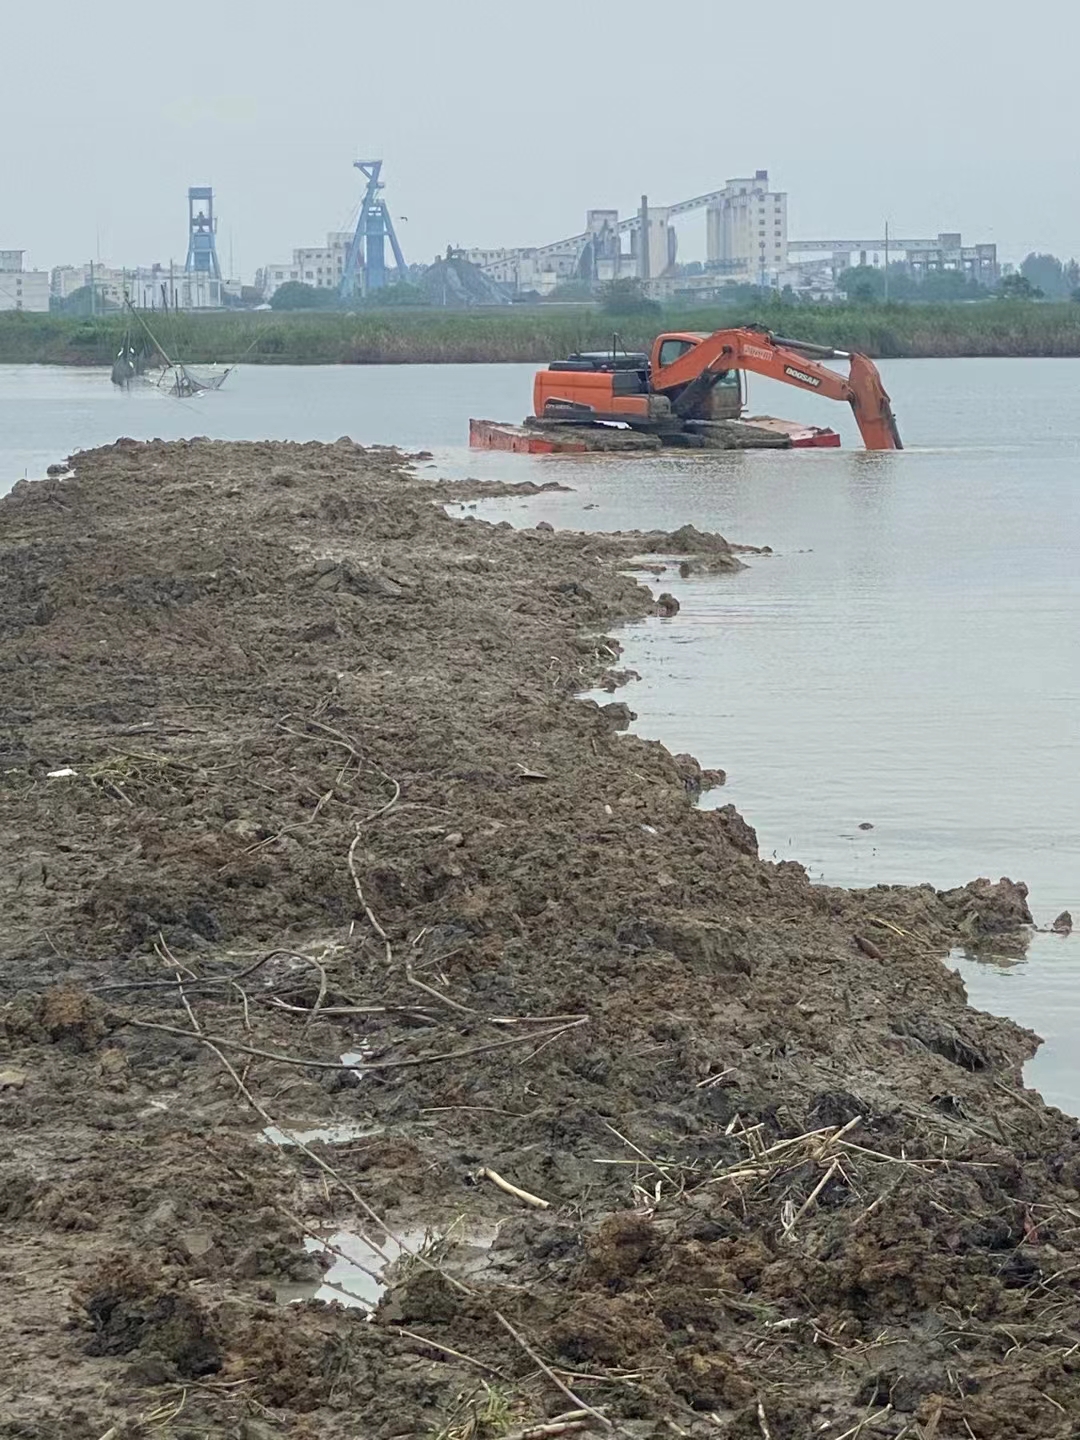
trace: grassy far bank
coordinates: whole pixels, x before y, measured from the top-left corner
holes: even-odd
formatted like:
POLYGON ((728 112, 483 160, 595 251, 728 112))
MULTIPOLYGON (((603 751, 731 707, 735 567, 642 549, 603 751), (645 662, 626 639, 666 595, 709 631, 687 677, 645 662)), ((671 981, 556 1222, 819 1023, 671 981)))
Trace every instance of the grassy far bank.
MULTIPOLYGON (((646 348, 659 330, 707 330, 756 321, 782 333, 879 357, 1080 356, 1080 305, 997 300, 975 305, 762 305, 753 310, 716 307, 666 310, 662 316, 614 318, 591 309, 531 307, 504 311, 385 310, 351 314, 331 312, 214 312, 157 319, 155 323, 166 349, 191 363, 436 363, 545 362, 581 348, 604 348, 616 329, 628 348, 646 348)), ((89 319, 19 313, 0 313, 0 363, 108 364, 119 349, 127 327, 123 315, 89 319)))

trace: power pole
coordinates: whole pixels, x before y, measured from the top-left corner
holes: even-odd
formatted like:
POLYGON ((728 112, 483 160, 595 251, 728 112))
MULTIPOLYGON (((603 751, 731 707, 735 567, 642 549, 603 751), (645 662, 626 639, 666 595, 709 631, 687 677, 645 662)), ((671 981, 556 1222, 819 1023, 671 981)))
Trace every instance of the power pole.
POLYGON ((94 270, 94 262, 92 259, 89 266, 90 276, 90 314, 92 318, 96 315, 96 286, 94 270))
POLYGON ((885 263, 884 286, 884 300, 887 305, 889 298, 889 225, 886 219, 885 226, 885 245, 884 249, 885 263))

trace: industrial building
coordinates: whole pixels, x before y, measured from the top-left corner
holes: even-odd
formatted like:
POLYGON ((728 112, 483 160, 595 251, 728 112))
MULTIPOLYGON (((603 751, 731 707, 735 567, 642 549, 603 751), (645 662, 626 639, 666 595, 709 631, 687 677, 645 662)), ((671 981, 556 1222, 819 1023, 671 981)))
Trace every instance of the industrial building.
POLYGON ((216 244, 217 227, 212 187, 199 186, 188 189, 188 245, 183 269, 172 263, 119 269, 99 262, 54 267, 47 287, 46 308, 49 294, 60 303, 82 290, 91 291, 90 310, 121 308, 127 299, 139 309, 163 309, 199 310, 223 308, 229 289, 240 287, 223 279, 216 244))
POLYGON ((303 247, 294 249, 291 261, 267 265, 256 275, 256 285, 268 300, 284 284, 292 282, 302 283, 321 289, 335 289, 341 286, 350 245, 354 237, 352 232, 330 232, 324 247, 303 247))
POLYGON ((960 232, 941 232, 935 239, 897 237, 870 239, 834 239, 789 241, 788 256, 796 273, 836 276, 849 266, 867 266, 879 268, 899 262, 914 276, 921 278, 931 273, 956 272, 988 288, 996 286, 1001 276, 996 245, 990 242, 964 246, 960 232))
POLYGON ((704 209, 706 213, 707 256, 704 276, 693 277, 692 289, 714 290, 726 283, 774 284, 787 259, 787 195, 769 189, 768 171, 757 170, 752 178, 730 179, 723 188, 668 206, 653 206, 644 195, 636 212, 622 218, 616 209, 588 210, 584 232, 543 246, 512 249, 466 251, 467 258, 514 292, 534 291, 545 296, 567 279, 596 284, 633 276, 659 299, 687 285, 678 271, 677 217, 704 209))
POLYGON ((706 209, 707 239, 706 268, 725 272, 764 286, 786 266, 788 253, 787 196, 785 192, 770 191, 767 170, 758 170, 752 178, 729 180, 721 193, 706 209))
POLYGON ((48 312, 50 305, 50 281, 48 271, 28 270, 24 268, 25 250, 0 250, 0 311, 48 312))
POLYGON ((136 308, 196 310, 222 308, 227 288, 226 282, 205 271, 188 271, 172 264, 156 264, 125 269, 92 262, 82 265, 56 267, 51 274, 51 293, 57 301, 64 301, 80 290, 92 288, 94 308, 122 308, 127 296, 136 308))
POLYGON ((594 285, 629 276, 639 279, 652 297, 663 300, 677 297, 707 299, 722 295, 726 286, 737 284, 792 290, 810 300, 829 300, 837 294, 836 277, 849 265, 883 266, 886 262, 902 264, 917 279, 939 271, 956 271, 990 289, 997 285, 1001 274, 994 243, 964 245, 960 233, 942 232, 934 239, 790 240, 787 193, 771 188, 767 170, 757 170, 751 176, 729 179, 722 188, 667 206, 654 206, 643 196, 638 210, 624 217, 615 209, 590 209, 583 232, 551 244, 517 249, 472 249, 466 257, 512 293, 551 294, 559 284, 572 279, 594 285), (706 254, 705 263, 688 268, 679 264, 676 225, 680 216, 705 210, 706 254))

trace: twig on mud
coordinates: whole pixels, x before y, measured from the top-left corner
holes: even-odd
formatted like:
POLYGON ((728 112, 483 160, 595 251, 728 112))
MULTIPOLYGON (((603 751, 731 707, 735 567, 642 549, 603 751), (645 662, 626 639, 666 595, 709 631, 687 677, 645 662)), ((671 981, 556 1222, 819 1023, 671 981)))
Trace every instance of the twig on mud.
POLYGON ((936 1402, 934 1411, 922 1432, 922 1440, 935 1440, 944 1408, 944 1400, 939 1397, 936 1402))
POLYGON ((587 1411, 580 1410, 567 1412, 546 1422, 541 1422, 513 1432, 505 1436, 503 1440, 547 1440, 547 1437, 555 1437, 588 1429, 592 1422, 587 1411))
POLYGON ((759 1398, 757 1401, 757 1414, 758 1424, 764 1440, 772 1440, 771 1434, 762 1400, 759 1398))
POLYGON ((836 1173, 841 1167, 840 1159, 834 1159, 829 1168, 807 1198, 801 1207, 790 1220, 783 1225, 783 1233, 785 1237, 792 1235, 797 1224, 836 1173))
POLYGON ((156 955, 172 967, 177 974, 177 983, 179 983, 179 971, 184 970, 191 981, 198 978, 193 970, 181 962, 173 955, 164 939, 163 933, 159 931, 157 937, 153 943, 153 948, 156 955))
POLYGON ((881 1420, 893 1414, 893 1407, 889 1404, 875 1414, 867 1414, 855 1425, 846 1430, 839 1436, 835 1437, 835 1440, 858 1440, 864 1429, 877 1424, 881 1420))
POLYGON ((586 1403, 570 1389, 546 1363, 499 1310, 493 1312, 495 1318, 515 1341, 563 1394, 568 1398, 573 1406, 584 1414, 590 1415, 610 1431, 614 1428, 611 1421, 598 1410, 586 1403))
POLYGON ((695 1089, 703 1089, 715 1087, 723 1080, 734 1073, 734 1067, 728 1067, 695 1083, 695 1089))
POLYGON ((48 931, 43 931, 44 937, 50 948, 56 957, 65 963, 70 963, 69 958, 61 953, 53 941, 48 931))
POLYGON ((244 1027, 246 1031, 250 1032, 252 1028, 250 1018, 248 997, 246 991, 234 981, 230 981, 231 988, 238 992, 242 1000, 244 1015, 244 1027))
MULTIPOLYGON (((408 1057, 398 1060, 347 1063, 276 1054, 223 1037, 214 1036, 200 1037, 217 1045, 278 1063, 304 1068, 366 1072, 418 1066, 445 1062, 520 1045, 540 1037, 527 1033, 512 1038, 450 1052, 408 1057)), ((165 1024, 129 1018, 121 1023, 134 1027, 155 1030, 191 1039, 191 1030, 165 1024)), ((581 1020, 555 1029, 546 1038, 552 1039, 585 1023, 581 1020)))
POLYGON ((487 1179, 503 1191, 530 1206, 541 1209, 550 1209, 550 1202, 522 1189, 508 1181, 489 1167, 482 1167, 477 1177, 487 1179))
MULTIPOLYGON (((419 1017, 434 1023, 436 1018, 431 1012, 423 1009, 419 1006, 392 1005, 350 1006, 323 1006, 319 1013, 324 1016, 400 1014, 415 1017, 419 1017)), ((311 1007, 289 1004, 276 996, 270 996, 266 1003, 289 1013, 311 1014, 311 1007)))
POLYGON ((402 1327, 391 1326, 391 1333, 410 1338, 435 1350, 471 1365, 501 1380, 507 1379, 504 1373, 496 1368, 445 1345, 402 1327))
MULTIPOLYGON (((251 975, 271 960, 283 955, 292 956, 294 952, 278 950, 269 952, 250 966, 236 974, 228 976, 196 977, 187 982, 189 989, 206 988, 222 985, 230 985, 251 975)), ((99 993, 143 989, 170 988, 176 984, 174 979, 143 981, 117 982, 87 987, 88 993, 99 993)))
MULTIPOLYGON (((361 838, 361 824, 367 822, 357 822, 357 831, 347 851, 347 864, 357 897, 370 926, 378 938, 382 941, 388 973, 392 971, 394 964, 393 948, 389 937, 371 908, 365 896, 358 873, 355 858, 355 852, 361 838)), ((460 1013, 475 1015, 476 1011, 448 997, 415 976, 410 957, 407 953, 405 961, 405 977, 408 983, 442 1004, 460 1013)), ((374 815, 367 818, 373 819, 374 815)))
MULTIPOLYGON (((346 749, 361 769, 367 767, 379 775, 393 787, 394 793, 391 799, 382 806, 357 823, 361 825, 367 824, 393 808, 400 798, 401 788, 397 781, 374 762, 367 761, 351 740, 341 731, 313 719, 306 719, 305 723, 331 737, 334 742, 346 749)), ((279 728, 303 738, 310 738, 282 723, 290 716, 286 715, 278 722, 279 728)))
POLYGON ((313 957, 307 957, 312 965, 317 969, 320 979, 319 988, 314 1006, 310 1011, 301 1028, 301 1033, 305 1033, 314 1022, 326 998, 328 983, 326 970, 322 963, 313 957))
POLYGON ((521 1119, 532 1118, 539 1111, 527 1112, 512 1112, 497 1107, 489 1106, 447 1105, 448 1106, 430 1107, 422 1108, 418 1113, 422 1115, 460 1111, 483 1113, 491 1113, 521 1119))
POLYGON ((654 1160, 608 1122, 601 1119, 601 1122, 608 1131, 650 1166, 671 1182, 669 1170, 665 1165, 654 1160))

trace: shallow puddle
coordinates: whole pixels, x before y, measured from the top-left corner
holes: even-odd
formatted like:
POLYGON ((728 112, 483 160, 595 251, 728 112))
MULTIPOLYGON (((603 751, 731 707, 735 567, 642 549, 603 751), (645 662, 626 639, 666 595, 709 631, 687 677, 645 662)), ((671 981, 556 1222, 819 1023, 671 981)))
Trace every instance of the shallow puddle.
POLYGON ((308 1238, 304 1242, 307 1253, 316 1253, 326 1248, 331 1250, 332 1262, 320 1280, 305 1282, 290 1282, 277 1287, 277 1301, 286 1304, 309 1300, 334 1301, 345 1306, 373 1309, 390 1285, 389 1269, 398 1261, 409 1262, 417 1253, 433 1253, 447 1242, 481 1252, 491 1249, 498 1227, 493 1225, 466 1229, 453 1224, 441 1233, 436 1230, 404 1230, 395 1240, 381 1235, 370 1239, 356 1232, 340 1231, 329 1233, 322 1239, 308 1238))
POLYGON ((285 1128, 272 1125, 265 1128, 260 1137, 261 1141, 284 1147, 300 1144, 310 1144, 319 1141, 329 1144, 340 1144, 355 1139, 380 1133, 381 1127, 374 1127, 357 1122, 342 1122, 337 1124, 309 1129, 285 1128))

